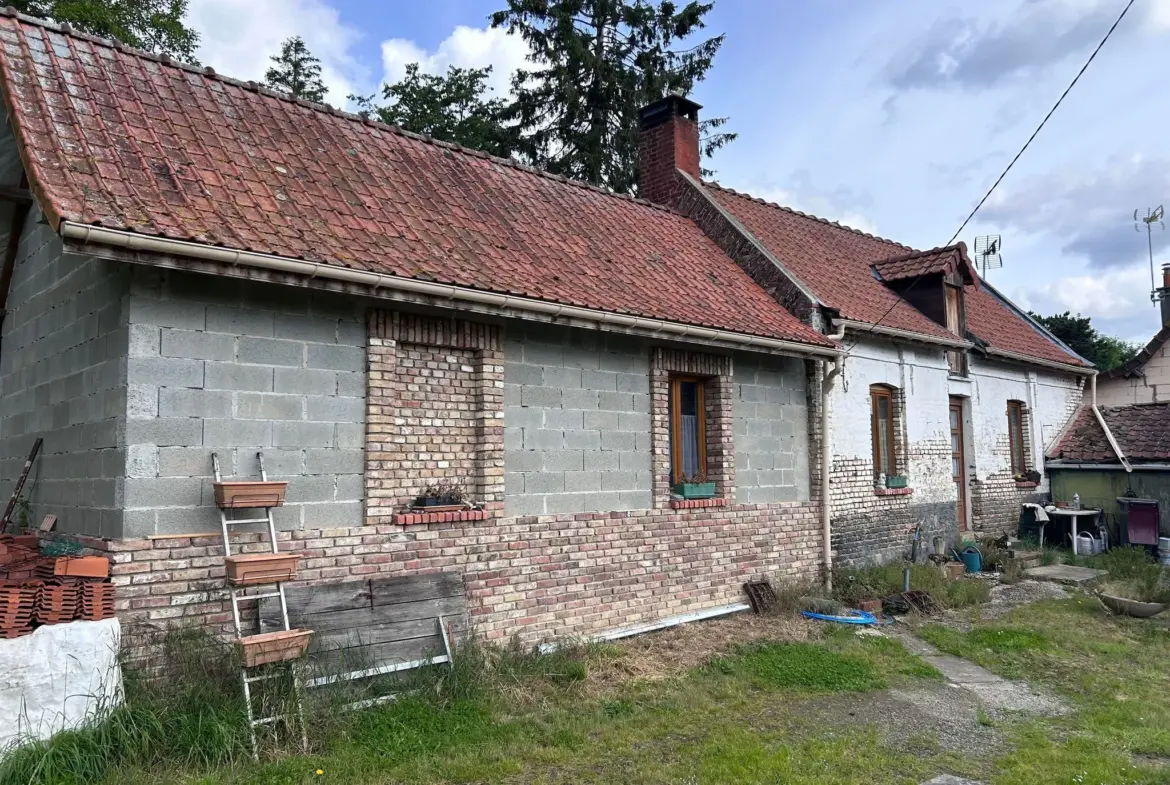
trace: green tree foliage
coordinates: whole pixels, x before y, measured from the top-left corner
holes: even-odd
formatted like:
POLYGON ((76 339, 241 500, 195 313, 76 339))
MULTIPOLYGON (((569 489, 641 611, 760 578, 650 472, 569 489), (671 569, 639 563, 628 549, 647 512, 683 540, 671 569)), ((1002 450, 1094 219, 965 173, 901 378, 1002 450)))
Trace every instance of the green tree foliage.
POLYGON ((479 150, 501 157, 509 157, 516 152, 519 138, 516 128, 503 120, 507 105, 502 99, 490 96, 486 81, 490 74, 490 67, 481 69, 450 67, 444 76, 421 73, 417 63, 407 65, 405 77, 397 83, 384 85, 382 95, 389 103, 382 106, 373 105, 373 97, 349 96, 365 111, 372 112, 380 121, 444 141, 479 150))
MULTIPOLYGON (((637 182, 639 128, 638 109, 670 93, 686 94, 705 77, 724 39, 721 34, 684 47, 683 41, 706 26, 703 20, 713 3, 690 2, 682 5, 666 0, 507 0, 506 9, 492 14, 492 26, 520 35, 530 48, 533 68, 517 70, 511 85, 515 98, 505 118, 517 124, 523 140, 523 152, 534 164, 551 172, 624 192, 634 192, 637 182)), ((721 130, 727 118, 716 118, 702 122, 702 147, 707 157, 736 137, 721 130)))
POLYGON ((12 0, 9 4, 24 14, 49 19, 58 23, 68 23, 79 31, 103 37, 116 39, 131 47, 193 63, 199 39, 199 34, 184 25, 183 21, 188 5, 188 0, 12 0))
POLYGON ((269 58, 275 65, 268 69, 265 75, 265 83, 268 87, 289 93, 292 97, 319 103, 324 102, 327 90, 321 79, 320 60, 313 56, 300 36, 295 36, 282 41, 280 54, 269 58))
POLYGON ((1127 362, 1135 356, 1141 347, 1115 337, 1102 334, 1092 326, 1090 318, 1072 314, 1067 312, 1046 317, 1030 312, 1030 316, 1041 324, 1082 357, 1091 362, 1102 372, 1111 370, 1127 362))

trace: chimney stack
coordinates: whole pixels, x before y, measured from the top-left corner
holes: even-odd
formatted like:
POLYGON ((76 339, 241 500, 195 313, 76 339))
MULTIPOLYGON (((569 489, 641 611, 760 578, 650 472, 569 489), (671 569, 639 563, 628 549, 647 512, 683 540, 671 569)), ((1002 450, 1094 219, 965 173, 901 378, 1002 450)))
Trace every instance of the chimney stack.
POLYGON ((1170 264, 1163 265, 1163 286, 1157 290, 1160 296, 1160 303, 1162 322, 1163 328, 1170 327, 1170 264))
POLYGON ((682 184, 677 174, 680 169, 696 180, 700 179, 698 113, 702 106, 680 95, 672 94, 640 109, 639 182, 638 196, 656 203, 673 206, 682 191, 682 184))

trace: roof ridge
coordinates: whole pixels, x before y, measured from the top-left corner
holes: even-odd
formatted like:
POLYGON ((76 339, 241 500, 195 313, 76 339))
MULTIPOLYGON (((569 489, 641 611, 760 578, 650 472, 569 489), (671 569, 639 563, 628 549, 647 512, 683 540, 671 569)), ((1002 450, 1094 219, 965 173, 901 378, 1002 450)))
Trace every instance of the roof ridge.
POLYGON ((913 251, 912 247, 888 238, 866 232, 842 223, 824 218, 754 196, 722 185, 714 181, 706 181, 702 183, 706 187, 711 187, 766 206, 773 207, 798 216, 807 219, 845 230, 858 235, 883 242, 913 251))
POLYGON ((929 249, 919 251, 915 251, 897 256, 888 257, 874 261, 872 264, 876 265, 894 262, 907 261, 915 258, 949 252, 953 253, 958 251, 957 243, 946 246, 939 246, 929 249))
POLYGON ((253 80, 243 80, 221 74, 210 66, 200 66, 183 62, 165 54, 159 55, 130 46, 116 39, 102 37, 76 30, 68 23, 56 23, 49 20, 20 13, 14 6, 0 7, 0 16, 6 16, 22 22, 158 63, 237 87, 243 90, 297 105, 318 112, 331 115, 375 129, 470 156, 483 159, 531 174, 685 218, 684 214, 675 208, 553 173, 509 159, 434 138, 428 135, 416 133, 326 104, 307 101, 267 87, 253 80))

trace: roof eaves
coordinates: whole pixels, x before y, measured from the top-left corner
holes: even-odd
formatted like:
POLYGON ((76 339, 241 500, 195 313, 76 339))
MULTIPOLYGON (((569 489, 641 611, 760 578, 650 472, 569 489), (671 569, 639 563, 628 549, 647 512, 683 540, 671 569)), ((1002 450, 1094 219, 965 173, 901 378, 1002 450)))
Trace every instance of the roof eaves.
POLYGON ((838 356, 844 353, 835 342, 814 332, 819 340, 815 342, 793 337, 758 335, 710 326, 535 298, 506 292, 484 290, 458 285, 352 269, 335 265, 229 248, 198 242, 175 240, 132 232, 64 221, 61 225, 61 236, 81 242, 150 253, 187 256, 217 264, 240 265, 306 276, 328 278, 373 288, 397 289, 427 296, 485 304, 502 309, 510 308, 542 314, 556 318, 576 318, 656 331, 666 338, 684 340, 688 337, 724 341, 745 348, 760 346, 798 354, 826 356, 838 356))

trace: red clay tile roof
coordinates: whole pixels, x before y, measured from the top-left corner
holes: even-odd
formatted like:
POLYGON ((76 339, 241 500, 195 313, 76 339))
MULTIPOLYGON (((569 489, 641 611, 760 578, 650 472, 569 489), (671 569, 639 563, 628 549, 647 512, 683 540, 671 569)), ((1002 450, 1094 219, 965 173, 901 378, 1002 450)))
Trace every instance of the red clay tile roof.
MULTIPOLYGON (((1131 462, 1164 462, 1170 459, 1170 403, 1154 403, 1106 407, 1100 407, 1102 415, 1122 451, 1131 462)), ((1049 453, 1048 458, 1072 462, 1119 462, 1091 409, 1084 407, 1057 446, 1049 453)))
POLYGON ((779 306, 690 221, 670 211, 266 91, 23 18, 0 17, 0 73, 7 108, 34 192, 54 227, 62 220, 542 299, 567 304, 827 346, 832 343, 779 306))
POLYGON ((965 249, 960 244, 904 254, 875 262, 872 266, 884 282, 911 279, 921 276, 946 273, 953 269, 960 269, 968 280, 973 280, 974 277, 965 258, 965 249))
MULTIPOLYGON (((914 258, 917 264, 930 268, 938 264, 936 253, 945 249, 923 252, 831 222, 732 191, 715 184, 704 184, 710 194, 760 241, 794 275, 826 305, 839 311, 842 318, 906 330, 932 337, 953 337, 941 326, 904 301, 874 276, 873 268, 880 264, 894 264, 889 260, 914 258)), ((968 331, 993 348, 1080 367, 1086 364, 1059 346, 980 282, 964 287, 968 331)), ((898 276, 905 276, 908 271, 899 266, 898 276)))

